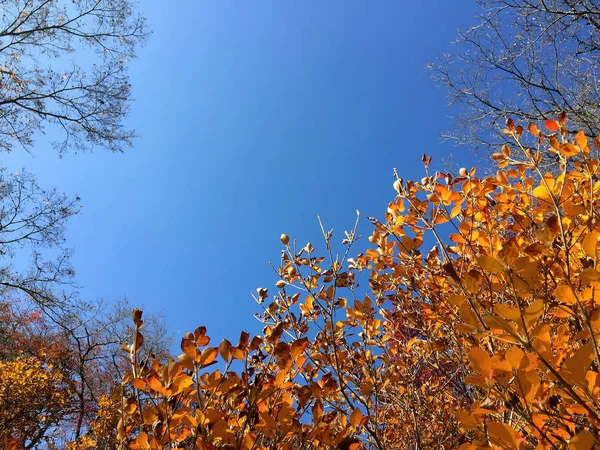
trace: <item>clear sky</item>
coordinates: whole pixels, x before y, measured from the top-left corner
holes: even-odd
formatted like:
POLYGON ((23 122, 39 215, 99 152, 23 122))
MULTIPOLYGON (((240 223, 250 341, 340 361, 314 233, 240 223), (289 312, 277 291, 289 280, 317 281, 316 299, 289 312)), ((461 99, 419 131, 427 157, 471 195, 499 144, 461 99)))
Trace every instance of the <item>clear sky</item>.
MULTIPOLYGON (((235 342, 242 329, 259 333, 260 325, 252 315, 259 310, 249 294, 260 286, 272 287, 275 279, 268 262, 279 263, 281 232, 322 249, 316 214, 320 214, 328 228, 334 228, 339 241, 354 222, 356 208, 365 216, 382 216, 393 197, 393 167, 405 178, 422 178, 421 153, 428 152, 437 161, 453 153, 455 161, 470 166, 475 158, 466 150, 440 141, 439 134, 450 126, 446 95, 431 81, 425 65, 450 49, 458 27, 464 28, 476 20, 474 0, 383 1, 262 1, 258 2, 142 0, 141 5, 154 32, 130 70, 135 100, 128 122, 141 136, 125 154, 98 152, 58 157, 40 137, 32 156, 16 150, 3 161, 13 172, 24 166, 37 175, 42 187, 55 187, 82 198, 83 214, 69 222, 68 242, 75 250, 74 264, 82 298, 129 299, 131 303, 166 316, 168 326, 175 338, 203 323, 215 341, 225 336, 235 342)), ((369 223, 363 219, 362 230, 368 235, 369 223)))

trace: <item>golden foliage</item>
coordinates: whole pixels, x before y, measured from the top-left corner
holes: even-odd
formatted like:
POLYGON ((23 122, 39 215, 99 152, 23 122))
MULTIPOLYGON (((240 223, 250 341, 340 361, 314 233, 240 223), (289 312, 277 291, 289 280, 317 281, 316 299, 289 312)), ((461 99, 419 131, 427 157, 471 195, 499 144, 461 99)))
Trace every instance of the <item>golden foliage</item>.
POLYGON ((213 348, 203 326, 183 337, 178 361, 147 361, 139 351, 141 312, 134 314, 136 339, 129 348, 133 372, 125 378, 117 437, 122 448, 176 449, 358 448, 565 449, 592 449, 600 431, 600 354, 599 347, 600 307, 596 293, 600 282, 598 239, 600 235, 600 181, 597 148, 599 143, 578 132, 571 141, 564 116, 545 122, 546 135, 531 123, 526 130, 509 119, 504 133, 515 142, 492 156, 500 168, 495 175, 478 179, 475 169, 461 169, 458 176, 428 171, 431 158, 424 156, 426 175, 421 181, 395 181, 396 196, 382 221, 372 219, 371 247, 353 259, 347 257, 357 237, 357 226, 345 236, 346 251, 340 256, 332 252, 332 232, 323 230, 327 257, 319 256, 310 243, 300 248, 285 235, 276 294, 271 300, 266 288, 259 288, 256 300, 263 308, 264 333, 252 338, 244 332, 236 346, 225 340, 213 348), (555 175, 540 172, 541 152, 554 154, 560 169, 555 175), (434 246, 424 254, 423 245, 434 246))
POLYGON ((35 357, 21 357, 11 361, 0 361, 0 429, 6 437, 10 437, 21 443, 36 443, 45 433, 49 429, 69 414, 69 407, 70 389, 60 369, 47 362, 35 357))
POLYGON ((96 416, 91 422, 86 433, 75 441, 67 444, 67 450, 92 450, 100 448, 107 450, 117 448, 116 435, 116 427, 118 423, 120 415, 119 409, 120 405, 120 392, 115 390, 111 396, 103 395, 99 397, 97 402, 98 410, 96 416))

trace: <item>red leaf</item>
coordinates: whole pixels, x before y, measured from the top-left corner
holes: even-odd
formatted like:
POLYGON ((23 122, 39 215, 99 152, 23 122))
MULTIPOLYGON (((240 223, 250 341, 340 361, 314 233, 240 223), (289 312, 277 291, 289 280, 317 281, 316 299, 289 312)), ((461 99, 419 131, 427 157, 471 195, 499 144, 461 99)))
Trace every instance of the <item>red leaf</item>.
POLYGON ((558 123, 554 120, 546 120, 545 122, 545 126, 548 130, 553 131, 559 131, 560 127, 558 123))

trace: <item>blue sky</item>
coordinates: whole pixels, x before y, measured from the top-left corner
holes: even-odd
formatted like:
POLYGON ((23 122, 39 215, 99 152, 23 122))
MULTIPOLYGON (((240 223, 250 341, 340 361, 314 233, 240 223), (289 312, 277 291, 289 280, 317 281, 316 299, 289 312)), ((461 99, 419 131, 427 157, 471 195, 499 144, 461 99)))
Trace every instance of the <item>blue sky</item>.
MULTIPOLYGON (((162 313, 175 338, 203 323, 213 338, 236 340, 242 329, 259 333, 260 325, 253 316, 258 307, 249 295, 259 286, 271 287, 276 280, 268 262, 279 263, 281 232, 322 249, 317 213, 341 241, 343 230, 352 228, 357 208, 365 216, 382 216, 393 197, 393 167, 405 178, 422 178, 421 153, 431 154, 437 162, 452 153, 456 161, 469 167, 474 158, 465 150, 440 141, 440 132, 450 127, 449 111, 443 89, 437 89, 424 68, 441 53, 450 51, 457 29, 475 22, 475 2, 442 0, 422 2, 389 1, 369 2, 348 1, 174 2, 144 0, 141 5, 154 32, 130 68, 135 100, 128 122, 141 136, 125 154, 86 153, 59 158, 40 137, 32 156, 17 150, 3 159, 11 171, 24 167, 38 175, 41 186, 55 187, 83 199, 83 214, 70 222, 67 241, 75 250, 74 263, 83 298, 128 299, 148 312, 162 313)), ((369 222, 362 220, 362 233, 369 234, 369 222)))

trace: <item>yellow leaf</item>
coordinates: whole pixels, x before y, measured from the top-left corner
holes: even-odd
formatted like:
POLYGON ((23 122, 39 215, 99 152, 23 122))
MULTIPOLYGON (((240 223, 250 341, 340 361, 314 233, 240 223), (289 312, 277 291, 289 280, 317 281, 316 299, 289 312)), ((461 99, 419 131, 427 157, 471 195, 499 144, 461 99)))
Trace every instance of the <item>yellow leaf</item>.
POLYGON ((597 247, 599 234, 596 232, 591 232, 586 235, 582 242, 583 249, 587 256, 594 258, 596 255, 596 249, 597 247))
POLYGON ((483 269, 489 272, 494 273, 500 273, 504 271, 505 267, 501 261, 496 258, 489 256, 483 255, 478 258, 478 262, 483 269))
POLYGON ((448 302, 453 305, 458 306, 459 306, 467 301, 466 297, 462 295, 452 295, 448 298, 448 302))
POLYGON ((487 427, 488 435, 492 443, 499 446, 504 449, 512 449, 517 450, 519 447, 519 441, 517 438, 517 434, 511 426, 505 423, 495 422, 488 422, 487 427))
POLYGON ((509 362, 513 369, 519 369, 525 356, 524 352, 516 346, 512 346, 505 354, 505 359, 509 362))
POLYGON ((594 284, 599 282, 600 280, 600 273, 590 266, 589 268, 583 270, 580 274, 580 279, 583 283, 588 284, 594 284))
MULTIPOLYGON (((554 294, 557 300, 567 304, 576 304, 576 299, 575 295, 573 291, 570 286, 564 285, 560 285, 554 290, 554 294)), ((600 274, 598 274, 598 275, 600 279, 600 274)))
POLYGON ((177 375, 173 381, 172 390, 172 396, 182 392, 193 384, 192 378, 188 374, 181 374, 177 375))
POLYGON ((545 186, 541 185, 533 189, 532 193, 535 197, 547 202, 552 202, 552 197, 545 186))
POLYGON ((526 324, 528 328, 535 323, 538 319, 544 312, 544 300, 538 299, 531 303, 527 308, 524 315, 526 324))
POLYGON ((534 399, 539 389, 540 385, 540 380, 535 370, 525 372, 520 370, 517 376, 518 381, 516 388, 519 394, 529 403, 534 399))

